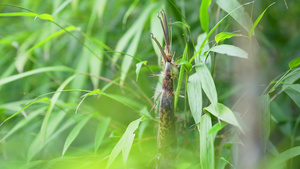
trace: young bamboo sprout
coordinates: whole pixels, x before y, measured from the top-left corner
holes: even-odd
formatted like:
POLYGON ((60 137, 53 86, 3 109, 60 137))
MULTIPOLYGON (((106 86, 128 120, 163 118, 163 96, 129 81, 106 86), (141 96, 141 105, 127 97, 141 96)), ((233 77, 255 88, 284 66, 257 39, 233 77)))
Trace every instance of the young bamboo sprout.
POLYGON ((164 63, 164 77, 162 83, 162 88, 163 90, 161 96, 161 100, 159 110, 160 118, 159 122, 158 143, 158 149, 161 155, 160 162, 159 160, 158 168, 175 168, 174 162, 177 142, 175 126, 176 122, 174 112, 174 106, 173 83, 173 76, 172 78, 174 66, 172 64, 172 57, 170 37, 171 36, 168 31, 168 26, 166 16, 163 9, 160 11, 161 17, 158 15, 159 20, 160 20, 164 35, 165 46, 164 50, 155 37, 151 33, 151 38, 155 41, 159 48, 161 52, 164 63))

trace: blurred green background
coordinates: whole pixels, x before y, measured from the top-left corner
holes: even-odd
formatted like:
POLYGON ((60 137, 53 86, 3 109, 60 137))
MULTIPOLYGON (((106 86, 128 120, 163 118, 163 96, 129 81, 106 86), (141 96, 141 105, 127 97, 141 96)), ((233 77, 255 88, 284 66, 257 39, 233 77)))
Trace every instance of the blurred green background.
MULTIPOLYGON (((192 41, 197 42, 198 35, 203 32, 199 19, 199 12, 201 1, 193 0, 188 1, 180 0, 161 1, 151 0, 147 1, 133 0, 92 0, 88 1, 74 0, 1 0, 0 5, 0 13, 32 12, 52 15, 54 22, 46 21, 36 17, 20 16, 0 16, 0 79, 15 79, 0 86, 0 123, 18 111, 20 113, 0 126, 0 168, 105 168, 112 149, 125 131, 129 123, 144 115, 145 117, 137 131, 127 165, 133 168, 151 168, 156 158, 157 112, 156 98, 159 94, 159 74, 162 69, 161 60, 154 48, 149 32, 153 33, 160 41, 162 34, 156 14, 163 6, 172 23, 172 42, 175 62, 182 57, 186 42, 189 44, 189 58, 193 55, 192 41), (55 94, 60 94, 54 104, 48 124, 46 142, 39 140, 41 130, 50 101, 41 101, 20 112, 28 103, 46 97, 52 101, 55 94), (67 137, 74 127, 88 117, 88 119, 62 158, 63 148, 67 137), (136 81, 136 64, 142 61, 147 61, 147 66, 143 66, 136 81), (99 131, 103 133, 103 140, 99 141, 100 147, 95 150, 95 136, 99 131), (34 70, 43 71, 23 78, 13 75, 34 70), (99 89, 103 95, 83 97, 94 89, 99 89), (191 37, 186 27, 180 23, 183 15, 191 30, 191 37), (41 70, 51 66, 51 70, 41 70), (108 126, 103 125, 110 119, 108 126), (65 86, 58 88, 65 82, 65 86), (156 106, 155 110, 149 111, 156 106), (62 27, 69 31, 64 31, 62 27)), ((287 0, 288 9, 283 0, 261 0, 245 7, 245 11, 255 20, 268 5, 277 2, 267 10, 256 30, 254 43, 257 49, 255 64, 259 73, 257 83, 261 92, 273 80, 288 70, 288 63, 295 58, 300 57, 300 0, 287 0)), ((277 122, 273 122, 270 139, 279 152, 298 145, 300 141, 298 125, 299 107, 283 92, 272 102, 271 111, 277 122)), ((185 106, 185 99, 180 98, 177 112, 178 120, 178 139, 181 146, 178 168, 197 168, 199 156, 198 145, 198 134, 189 111, 185 106)), ((229 91, 239 93, 238 86, 234 80, 235 73, 233 58, 217 56, 214 77, 220 101, 232 106, 235 101, 229 91)), ((209 10, 211 28, 215 25, 217 20, 227 15, 213 0, 209 10)), ((232 18, 228 17, 220 26, 217 31, 245 33, 232 18)), ((120 155, 111 168, 125 168, 120 155)), ((299 160, 295 159, 288 166, 295 168, 300 165, 299 160)), ((225 42, 240 45, 233 39, 225 42)), ((250 1, 240 0, 242 4, 250 1)), ((181 95, 185 95, 183 87, 181 95)))

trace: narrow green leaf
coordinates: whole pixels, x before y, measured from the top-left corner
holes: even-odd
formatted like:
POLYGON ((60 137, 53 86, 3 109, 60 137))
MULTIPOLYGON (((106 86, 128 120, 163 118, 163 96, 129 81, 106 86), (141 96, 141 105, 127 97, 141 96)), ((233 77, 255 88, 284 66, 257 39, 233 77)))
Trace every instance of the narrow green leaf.
POLYGON ((18 74, 10 76, 6 78, 0 79, 0 86, 19 79, 32 75, 44 72, 58 71, 61 72, 73 72, 73 70, 67 67, 61 66, 55 66, 51 67, 48 67, 40 68, 33 70, 18 74))
POLYGON ((199 16, 201 25, 203 30, 207 33, 208 33, 209 29, 209 16, 208 11, 207 11, 210 4, 211 4, 211 0, 202 0, 200 8, 199 16))
POLYGON ((211 119, 210 114, 205 113, 201 118, 199 133, 200 131, 200 163, 201 169, 214 169, 214 146, 213 141, 214 143, 213 136, 208 134, 208 133, 212 127, 211 119))
MULTIPOLYGON (((36 117, 42 113, 45 109, 45 107, 43 107, 41 108, 36 110, 30 113, 27 118, 25 118, 20 121, 12 128, 1 138, 0 142, 4 141, 6 139, 20 129, 30 122, 36 117)), ((3 121, 2 123, 4 123, 3 121)))
POLYGON ((123 161, 126 167, 128 157, 129 155, 129 153, 131 149, 135 135, 136 134, 129 134, 129 136, 128 134, 124 140, 122 151, 123 161))
POLYGON ((87 97, 93 95, 100 95, 101 93, 100 89, 95 89, 97 90, 94 90, 84 95, 83 96, 82 100, 80 101, 76 108, 75 113, 76 114, 80 106, 87 97))
POLYGON ((191 110, 192 115, 196 124, 199 124, 201 119, 202 109, 202 93, 201 82, 199 77, 196 73, 190 76, 189 77, 187 87, 187 92, 188 96, 189 106, 191 110))
POLYGON ((75 78, 76 75, 72 75, 61 84, 56 91, 58 91, 52 96, 51 101, 45 116, 42 124, 40 132, 41 132, 41 136, 42 136, 45 142, 47 135, 47 131, 48 121, 52 111, 61 93, 62 92, 58 92, 64 89, 69 83, 71 81, 75 78))
POLYGON ((244 8, 238 8, 242 5, 236 0, 217 0, 216 2, 220 8, 227 12, 228 13, 230 13, 231 17, 234 19, 248 32, 250 31, 252 24, 251 18, 249 16, 244 10, 244 8), (236 9, 237 7, 238 9, 236 9), (232 12, 233 11, 235 12, 232 12))
POLYGON ((222 41, 227 40, 225 39, 229 39, 233 37, 242 36, 242 35, 232 33, 228 32, 222 32, 218 33, 215 37, 215 40, 217 44, 222 41))
POLYGON ((234 114, 229 108, 224 105, 220 103, 217 103, 217 105, 210 104, 209 106, 204 108, 204 110, 209 112, 216 117, 221 120, 233 125, 237 127, 242 131, 243 131, 234 114))
POLYGON ((178 65, 183 65, 186 71, 189 72, 192 70, 192 64, 190 63, 186 60, 182 58, 183 59, 179 59, 177 62, 178 65))
POLYGON ((300 58, 295 58, 297 59, 293 59, 290 63, 289 61, 289 68, 292 69, 293 69, 300 65, 300 58))
POLYGON ((75 139, 78 135, 79 133, 91 117, 92 116, 88 116, 83 119, 81 120, 80 121, 72 130, 69 134, 67 138, 66 139, 63 149, 62 155, 63 157, 65 153, 71 144, 75 139))
POLYGON ((48 21, 53 21, 53 16, 49 14, 41 14, 37 16, 40 17, 38 18, 48 21))
MULTIPOLYGON (((191 71, 192 67, 191 63, 187 62, 186 60, 188 53, 188 44, 186 44, 183 56, 181 59, 184 63, 182 64, 185 65, 184 67, 182 65, 180 68, 179 76, 178 78, 178 82, 174 98, 174 110, 178 109, 177 108, 177 105, 181 89, 181 84, 182 86, 183 80, 184 69, 185 66, 186 71, 189 72, 191 71)), ((178 68, 172 67, 175 68, 175 71, 173 72, 178 71, 177 69, 178 68)))
POLYGON ((201 64, 197 66, 196 65, 196 70, 197 74, 200 79, 202 88, 208 98, 213 105, 217 105, 218 99, 218 98, 214 81, 209 70, 205 64, 201 64))
POLYGON ((123 59, 121 66, 121 71, 120 84, 123 85, 126 77, 131 65, 133 60, 134 60, 133 56, 135 55, 139 42, 142 33, 142 29, 139 29, 131 43, 127 51, 126 52, 128 55, 126 55, 123 59), (128 56, 129 54, 131 56, 128 56))
POLYGON ((46 102, 44 101, 49 102, 51 101, 46 97, 39 99, 32 102, 31 102, 24 107, 20 110, 7 118, 0 124, 0 128, 3 124, 4 123, 17 115, 26 109, 30 106, 39 102, 46 102))
POLYGON ((94 151, 96 152, 99 148, 101 144, 105 134, 108 128, 110 122, 110 118, 106 118, 102 120, 101 119, 98 125, 96 134, 94 144, 94 151))
POLYGON ((262 18, 264 14, 267 10, 268 8, 274 4, 276 3, 274 2, 268 6, 260 15, 256 20, 250 30, 248 34, 250 35, 248 36, 252 36, 254 31, 254 30, 262 18))
POLYGON ((140 70, 142 66, 142 65, 146 65, 147 63, 147 61, 143 61, 136 64, 136 81, 137 81, 139 76, 140 70))
POLYGON ((221 130, 222 129, 228 124, 226 123, 222 121, 221 120, 221 124, 217 123, 209 130, 208 135, 214 134, 221 130))
MULTIPOLYGON (((133 37, 137 37, 135 41, 140 41, 137 35, 137 32, 140 32, 143 28, 147 19, 150 15, 150 13, 156 5, 150 5, 148 6, 147 6, 143 13, 140 16, 135 22, 121 38, 118 42, 116 46, 115 51, 122 52, 128 45, 130 41, 133 37)), ((131 45, 131 49, 126 52, 129 54, 133 56, 135 54, 135 50, 134 49, 138 46, 135 46, 139 44, 135 43, 131 45), (130 53, 127 52, 132 52, 130 53)), ((115 65, 120 56, 120 53, 116 53, 113 55, 112 62, 115 65)))
POLYGON ((16 67, 19 72, 23 72, 24 67, 30 56, 30 53, 35 49, 42 46, 43 45, 47 42, 51 40, 52 39, 57 38, 64 34, 67 31, 71 31, 76 30, 76 27, 72 26, 70 26, 62 30, 60 30, 50 35, 41 41, 37 43, 26 51, 25 53, 22 52, 17 56, 15 61, 16 67))
POLYGON ((57 113, 50 117, 49 121, 49 125, 47 129, 47 136, 48 138, 45 143, 41 134, 42 133, 38 133, 38 134, 32 143, 29 148, 27 157, 27 161, 31 161, 31 160, 44 146, 50 142, 61 133, 71 126, 77 122, 75 119, 79 119, 83 116, 82 114, 78 114, 73 117, 74 118, 69 118, 60 125, 60 123, 66 115, 65 112, 61 111, 57 112, 57 113), (57 128, 58 126, 59 124, 59 127, 60 128, 57 128))
POLYGON ((283 152, 278 155, 272 160, 271 159, 271 164, 269 166, 270 169, 275 168, 283 163, 286 162, 290 159, 295 158, 295 157, 300 155, 300 146, 296 146, 298 147, 294 147, 287 150, 283 152))
MULTIPOLYGON (((109 168, 115 159, 119 154, 122 150, 123 160, 125 160, 126 157, 126 160, 127 160, 129 153, 131 145, 132 146, 134 134, 135 130, 138 128, 139 124, 141 121, 142 117, 130 123, 127 128, 125 132, 121 138, 113 149, 110 155, 106 168, 107 169, 109 168), (125 146, 129 147, 129 149, 124 147, 125 146)), ((126 165, 126 161, 125 161, 124 162, 126 165)))
POLYGON ((227 45, 223 44, 225 45, 220 45, 212 47, 210 50, 211 51, 222 54, 226 54, 226 55, 238 57, 242 58, 246 58, 247 59, 248 57, 248 53, 243 50, 240 48, 236 46, 232 45, 227 45))
POLYGON ((292 85, 285 85, 282 87, 287 89, 284 90, 288 95, 296 104, 300 109, 300 106, 300 84, 294 84, 292 85))
POLYGON ((295 82, 299 79, 300 79, 300 68, 296 68, 294 69, 283 78, 285 79, 283 79, 285 83, 291 84, 295 82))
MULTIPOLYGON (((195 57, 195 64, 197 65, 203 63, 204 63, 209 67, 207 68, 211 68, 211 58, 210 53, 208 56, 204 54, 204 53, 210 49, 209 44, 207 44, 207 46, 206 44, 198 55, 199 56, 195 57)), ((204 42, 207 37, 207 34, 205 33, 201 34, 200 34, 197 39, 197 43, 195 49, 195 53, 201 49, 201 46, 204 42)))
POLYGON ((17 12, 13 13, 0 13, 0 16, 6 16, 4 17, 9 16, 22 16, 31 17, 35 17, 39 14, 36 13, 28 12, 17 12))

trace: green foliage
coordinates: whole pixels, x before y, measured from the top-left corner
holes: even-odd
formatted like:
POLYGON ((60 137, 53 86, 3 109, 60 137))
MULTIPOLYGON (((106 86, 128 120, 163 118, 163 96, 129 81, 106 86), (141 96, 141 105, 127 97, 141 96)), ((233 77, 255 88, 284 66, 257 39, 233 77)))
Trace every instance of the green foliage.
POLYGON ((73 168, 153 168, 160 156, 157 150, 158 115, 156 110, 159 103, 161 84, 162 59, 160 50, 151 38, 149 32, 154 34, 158 42, 162 44, 163 36, 157 14, 162 6, 166 12, 172 33, 173 66, 180 72, 173 76, 178 147, 176 157, 178 169, 196 168, 211 169, 239 168, 243 162, 240 158, 246 156, 236 151, 246 146, 248 138, 256 137, 263 152, 258 165, 262 168, 298 168, 300 149, 299 117, 300 99, 299 37, 297 16, 299 1, 287 8, 286 0, 275 3, 262 1, 219 0, 185 1, 111 1, 103 0, 81 1, 41 1, 25 0, 15 1, 3 0, 0 5, 0 168, 7 169, 22 168, 26 169, 73 168), (259 130, 254 137, 249 131, 248 124, 253 108, 258 115, 255 124, 259 130), (237 80, 240 75, 236 67, 245 72, 247 83, 237 80), (250 96, 251 102, 246 101, 250 96))

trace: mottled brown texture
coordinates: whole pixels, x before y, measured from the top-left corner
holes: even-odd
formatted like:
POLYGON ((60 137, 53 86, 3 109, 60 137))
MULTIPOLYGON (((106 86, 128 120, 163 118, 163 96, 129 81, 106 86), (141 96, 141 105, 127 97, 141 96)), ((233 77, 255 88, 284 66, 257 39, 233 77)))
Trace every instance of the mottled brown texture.
POLYGON ((162 156, 160 164, 160 168, 173 168, 174 166, 174 162, 177 141, 176 136, 176 122, 174 112, 174 104, 173 85, 173 81, 171 75, 171 71, 172 71, 171 67, 172 65, 168 62, 166 62, 163 82, 162 86, 163 90, 161 98, 160 109, 159 131, 158 138, 158 149, 162 156))
POLYGON ((174 112, 174 97, 173 93, 172 64, 171 40, 171 36, 169 34, 168 29, 169 25, 168 25, 165 13, 162 9, 160 13, 162 17, 158 16, 159 20, 160 20, 164 35, 165 42, 165 46, 164 50, 152 33, 151 38, 155 41, 161 51, 164 63, 164 77, 162 83, 162 87, 163 91, 162 92, 160 106, 159 110, 160 114, 158 137, 158 149, 161 156, 160 156, 157 167, 159 169, 171 169, 175 168, 175 160, 177 144, 176 131, 176 122, 174 112))

